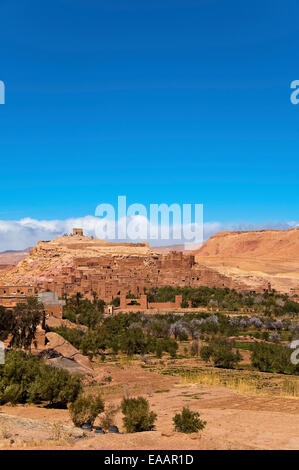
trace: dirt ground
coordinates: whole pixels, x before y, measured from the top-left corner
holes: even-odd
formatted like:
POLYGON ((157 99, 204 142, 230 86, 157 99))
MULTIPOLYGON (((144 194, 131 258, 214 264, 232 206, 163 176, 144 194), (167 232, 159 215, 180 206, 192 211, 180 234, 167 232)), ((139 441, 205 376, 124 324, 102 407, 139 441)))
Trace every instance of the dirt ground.
MULTIPOLYGON (((98 390, 102 391, 106 404, 111 403, 119 405, 121 398, 125 395, 136 396, 141 394, 149 400, 152 409, 158 416, 155 431, 130 434, 114 434, 96 435, 92 432, 85 432, 85 437, 76 430, 71 434, 72 424, 67 410, 54 410, 32 405, 2 406, 0 410, 0 444, 3 449, 14 449, 18 448, 35 449, 115 449, 207 449, 211 450, 224 449, 299 449, 299 399, 270 396, 252 396, 241 394, 234 390, 217 386, 205 386, 198 384, 184 384, 178 376, 162 375, 142 368, 140 364, 133 363, 129 365, 115 364, 110 363, 98 367, 97 385, 91 384, 86 387, 92 393, 98 390), (206 428, 199 434, 184 435, 173 431, 172 417, 185 406, 189 406, 192 410, 200 412, 201 418, 207 422, 206 428), (53 423, 61 423, 67 427, 69 439, 53 439, 53 423), (5 419, 9 424, 7 436, 3 436, 1 425, 5 419), (103 386, 106 377, 112 377, 112 381, 103 386), (20 420, 15 418, 27 418, 20 420)), ((124 433, 121 411, 116 416, 116 423, 124 433)))

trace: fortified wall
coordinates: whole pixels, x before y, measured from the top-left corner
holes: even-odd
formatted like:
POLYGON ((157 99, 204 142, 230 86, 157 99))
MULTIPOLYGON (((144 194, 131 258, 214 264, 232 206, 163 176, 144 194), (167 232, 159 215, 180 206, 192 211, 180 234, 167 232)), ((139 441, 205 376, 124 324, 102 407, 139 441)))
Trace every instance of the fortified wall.
POLYGON ((47 290, 56 291, 60 297, 72 296, 79 292, 86 297, 92 298, 94 292, 102 299, 109 303, 115 297, 127 295, 128 292, 137 297, 143 294, 145 288, 167 286, 187 286, 196 287, 200 286, 237 288, 242 291, 243 285, 235 285, 230 278, 195 262, 194 256, 173 251, 165 255, 154 255, 147 257, 133 257, 129 256, 121 257, 103 256, 87 258, 74 258, 72 266, 64 268, 54 278, 41 281, 37 283, 38 291, 47 290))
MULTIPOLYGON (((84 236, 82 229, 76 228, 71 235, 66 235, 51 241, 41 241, 30 251, 30 255, 19 263, 15 268, 0 276, 0 285, 20 286, 20 292, 25 292, 20 285, 34 286, 35 292, 56 291, 61 299, 80 293, 86 297, 92 299, 94 294, 108 303, 116 297, 123 297, 130 293, 132 297, 140 298, 146 289, 165 286, 196 287, 203 286, 235 289, 240 291, 249 289, 248 284, 243 283, 242 279, 234 279, 228 275, 218 272, 215 268, 204 265, 197 261, 192 253, 184 253, 180 251, 171 251, 165 254, 153 252, 148 243, 115 243, 84 236)), ((267 283, 262 280, 258 288, 260 293, 267 289, 267 283)), ((5 294, 6 299, 12 296, 5 294)))

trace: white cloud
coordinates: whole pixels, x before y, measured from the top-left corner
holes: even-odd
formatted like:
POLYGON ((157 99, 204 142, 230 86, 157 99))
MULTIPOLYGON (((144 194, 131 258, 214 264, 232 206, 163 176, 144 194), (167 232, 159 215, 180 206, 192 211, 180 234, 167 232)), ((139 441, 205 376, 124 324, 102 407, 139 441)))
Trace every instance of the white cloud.
MULTIPOLYGON (((101 222, 99 218, 94 216, 86 216, 79 218, 72 218, 64 220, 39 220, 27 218, 15 221, 0 220, 0 251, 11 250, 20 250, 29 247, 35 246, 39 240, 51 240, 66 233, 71 233, 74 227, 81 227, 86 235, 91 236, 98 237, 101 232, 101 222)), ((220 231, 256 230, 269 229, 279 229, 283 230, 292 228, 299 227, 299 222, 292 221, 290 222, 270 222, 262 224, 231 223, 209 222, 204 223, 204 239, 206 240, 212 235, 220 231)), ((160 237, 156 240, 149 240, 152 246, 166 245, 180 243, 184 243, 184 241, 176 240, 165 240, 160 237)), ((140 216, 131 217, 127 221, 135 223, 141 221, 148 228, 150 227, 149 220, 140 216)), ((109 222, 109 229, 111 232, 113 222, 109 222)))

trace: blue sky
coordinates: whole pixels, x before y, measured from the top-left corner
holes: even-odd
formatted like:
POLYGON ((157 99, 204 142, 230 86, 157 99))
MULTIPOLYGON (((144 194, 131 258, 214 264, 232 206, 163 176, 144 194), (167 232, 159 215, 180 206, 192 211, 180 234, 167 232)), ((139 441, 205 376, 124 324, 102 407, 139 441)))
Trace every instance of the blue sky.
POLYGON ((0 221, 18 220, 27 217, 37 220, 65 219, 92 215, 100 202, 116 203, 117 195, 127 195, 128 203, 204 203, 205 221, 226 224, 265 224, 272 222, 298 221, 298 169, 299 107, 290 103, 290 82, 299 78, 298 51, 299 6, 296 0, 239 1, 235 0, 110 1, 72 0, 32 1, 1 0, 0 5, 0 79, 6 84, 6 104, 0 106, 0 154, 1 158, 0 221))

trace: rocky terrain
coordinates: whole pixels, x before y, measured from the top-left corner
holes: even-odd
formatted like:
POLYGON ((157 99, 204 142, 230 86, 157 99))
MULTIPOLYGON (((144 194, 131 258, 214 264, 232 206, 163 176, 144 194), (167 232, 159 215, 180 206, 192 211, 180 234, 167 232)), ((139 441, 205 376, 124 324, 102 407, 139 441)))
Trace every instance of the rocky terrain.
POLYGON ((82 374, 93 374, 93 367, 90 361, 87 356, 85 356, 61 336, 54 332, 48 332, 46 335, 47 344, 41 352, 44 359, 51 365, 67 370, 71 373, 82 374))
MULTIPOLYGON (((203 275, 204 283, 207 278, 212 282, 237 288, 256 289, 262 288, 269 282, 277 291, 289 293, 291 289, 299 287, 299 228, 285 231, 279 230, 248 231, 242 232, 221 232, 211 237, 200 249, 186 253, 195 255, 195 260, 203 273, 207 270, 203 275)), ((140 265, 140 261, 144 259, 144 269, 149 269, 148 277, 154 279, 150 270, 154 259, 167 256, 176 247, 159 247, 151 249, 148 243, 114 243, 82 236, 63 236, 51 241, 40 241, 35 248, 31 248, 29 257, 27 251, 14 253, 14 259, 23 258, 17 265, 0 271, 0 284, 33 284, 51 279, 51 283, 66 268, 73 268, 75 259, 111 259, 111 265, 115 265, 114 259, 118 259, 127 266, 140 265)), ((0 254, 0 260, 13 261, 13 254, 0 254)), ((182 252, 183 247, 179 245, 176 250, 182 252)), ((118 276, 116 269, 113 280, 118 276)), ((170 275, 169 282, 173 282, 170 275)), ((164 278, 163 285, 167 282, 164 278)))
MULTIPOLYGON (((112 300, 113 296, 126 294, 130 291, 136 295, 146 288, 158 286, 173 285, 197 287, 201 285, 246 289, 248 284, 244 282, 232 283, 230 277, 219 273, 214 269, 195 262, 194 256, 190 253, 176 252, 172 251, 165 254, 158 253, 151 249, 148 243, 112 243, 79 235, 60 237, 52 241, 40 241, 35 248, 30 250, 30 255, 9 271, 0 271, 0 284, 28 284, 33 285, 40 290, 50 290, 58 292, 58 296, 75 295, 78 291, 85 295, 91 295, 94 291, 102 299, 108 302, 112 300)), ((265 280, 261 278, 259 286, 262 292, 265 287, 265 280)))
POLYGON ((26 256, 22 258, 19 253, 21 260, 15 268, 3 271, 0 275, 0 284, 11 283, 15 284, 26 283, 34 283, 36 279, 45 279, 49 276, 54 276, 60 272, 63 268, 72 266, 75 258, 89 258, 102 256, 121 257, 144 257, 149 255, 151 251, 148 243, 133 244, 127 243, 113 243, 98 239, 95 239, 83 236, 63 236, 51 241, 42 241, 38 242, 35 248, 30 249, 26 256))
MULTIPOLYGON (((137 365, 110 365, 97 366, 97 377, 112 376, 112 382, 101 388, 106 404, 118 405, 125 393, 134 396, 142 395, 148 399, 151 407, 158 415, 157 425, 154 431, 124 434, 121 410, 116 416, 116 423, 122 434, 113 434, 97 435, 93 432, 85 432, 83 438, 82 431, 73 427, 68 411, 63 409, 52 409, 32 405, 2 406, 0 412, 0 445, 2 449, 85 449, 89 450, 104 449, 174 449, 231 450, 238 449, 259 450, 282 449, 299 449, 299 408, 297 399, 277 396, 256 396, 221 387, 182 383, 179 378, 150 372, 137 365), (192 410, 200 412, 200 416, 207 422, 206 428, 198 434, 184 434, 173 431, 172 417, 184 407, 188 405, 192 410)), ((95 424, 99 424, 99 417, 95 424)))
POLYGON ((263 278, 270 281, 272 287, 281 292, 289 292, 291 288, 299 288, 299 229, 285 230, 278 230, 247 231, 241 232, 220 232, 211 237, 200 249, 193 252, 197 261, 235 279, 245 279, 251 276, 251 279, 258 278, 263 278))
POLYGON ((18 251, 7 251, 0 253, 0 269, 5 267, 8 266, 15 265, 26 257, 30 255, 29 254, 30 249, 29 248, 24 250, 18 251))

